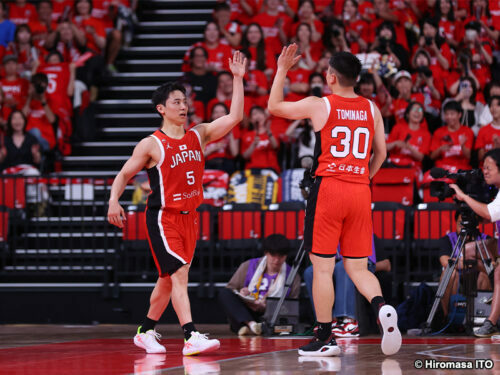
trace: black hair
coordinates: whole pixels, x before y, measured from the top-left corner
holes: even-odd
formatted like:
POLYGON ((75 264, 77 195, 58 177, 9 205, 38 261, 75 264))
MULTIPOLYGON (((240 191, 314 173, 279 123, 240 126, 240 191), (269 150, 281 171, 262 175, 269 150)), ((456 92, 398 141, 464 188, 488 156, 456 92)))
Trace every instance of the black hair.
POLYGON ((499 106, 500 104, 500 96, 496 95, 491 97, 490 97, 488 101, 488 105, 490 108, 492 103, 495 99, 498 103, 499 106))
POLYGON ((314 77, 319 77, 323 80, 322 81, 324 85, 326 82, 325 78, 323 74, 318 72, 312 72, 314 73, 310 74, 308 82, 309 82, 310 85, 314 77))
POLYGON ((57 55, 62 63, 63 61, 64 63, 64 58, 62 54, 57 50, 55 49, 53 49, 49 51, 45 59, 47 62, 52 55, 57 55))
POLYGON ((30 28, 28 24, 20 24, 19 26, 18 24, 15 31, 14 40, 17 44, 17 39, 18 35, 22 30, 26 30, 31 34, 30 43, 31 45, 32 43, 31 39, 32 37, 32 33, 30 28))
POLYGON ((48 85, 48 78, 46 74, 42 72, 34 74, 31 78, 31 83, 35 85, 39 84, 43 84, 48 85))
POLYGON ((357 86, 359 86, 362 84, 372 84, 376 89, 376 84, 374 79, 373 74, 369 73, 364 73, 362 74, 361 74, 360 78, 357 83, 357 86))
MULTIPOLYGON (((486 17, 489 18, 491 17, 491 15, 489 7, 489 1, 486 1, 486 17)), ((469 8, 469 14, 471 15, 475 15, 475 12, 473 8, 473 1, 470 1, 469 8)))
POLYGON ((256 69, 264 71, 266 68, 266 58, 265 37, 262 28, 258 23, 250 23, 246 28, 243 34, 241 44, 243 50, 249 50, 250 45, 247 36, 248 32, 252 26, 256 26, 261 34, 261 38, 256 47, 256 69))
POLYGON ((218 72, 216 76, 217 80, 217 86, 219 83, 219 78, 224 75, 227 75, 231 77, 231 79, 233 78, 232 74, 229 72, 225 70, 220 70, 222 71, 218 72))
POLYGON ((167 82, 160 86, 153 92, 152 97, 152 102, 155 110, 159 113, 156 109, 157 105, 161 104, 165 105, 166 101, 171 93, 175 91, 181 91, 186 96, 186 90, 184 86, 178 82, 167 82))
POLYGON ((447 102, 446 103, 443 107, 443 113, 450 110, 455 111, 461 114, 464 112, 460 103, 454 100, 451 100, 447 102))
POLYGON ((231 10, 230 5, 224 2, 218 2, 218 4, 217 2, 213 8, 213 11, 216 12, 222 10, 230 11, 231 10))
POLYGON ((208 52, 205 48, 201 46, 197 46, 197 47, 192 48, 189 55, 190 59, 193 59, 196 50, 202 50, 204 54, 205 58, 209 59, 208 58, 208 52))
POLYGON ((22 117, 24 121, 23 133, 25 133, 25 131, 27 124, 27 119, 23 112, 21 110, 15 109, 9 114, 6 125, 6 134, 7 136, 11 136, 13 135, 12 120, 13 115, 17 113, 21 114, 22 117))
POLYGON ((395 28, 392 22, 388 21, 384 21, 377 27, 376 32, 377 37, 383 29, 387 29, 391 30, 392 36, 390 40, 388 41, 395 43, 396 41, 396 33, 395 28))
POLYGON ((303 125, 303 129, 299 135, 298 139, 304 145, 308 147, 309 147, 312 139, 311 134, 311 130, 313 129, 309 119, 306 119, 302 120, 301 125, 303 125))
POLYGON ((308 30, 310 34, 309 40, 311 43, 312 39, 312 29, 310 25, 306 23, 302 22, 297 27, 295 33, 297 37, 297 35, 298 31, 301 26, 305 26, 308 30))
POLYGON ((80 2, 85 1, 90 4, 89 14, 92 13, 93 8, 93 4, 91 0, 75 0, 74 5, 74 13, 77 14, 77 6, 80 2))
POLYGON ((453 4, 451 0, 438 0, 435 5, 435 10, 436 18, 438 19, 442 19, 440 18, 445 17, 448 21, 455 22, 455 17, 454 13, 453 4), (440 9, 441 3, 444 1, 448 1, 450 5, 450 9, 447 15, 442 14, 440 9))
POLYGON ((485 85, 483 92, 486 102, 488 102, 491 95, 490 94, 491 89, 494 87, 500 87, 500 81, 496 80, 492 80, 485 85))
POLYGON ((469 100, 470 100, 471 103, 475 105, 476 104, 477 86, 475 80, 473 79, 469 76, 465 76, 460 78, 460 83, 464 81, 466 81, 470 83, 472 90, 472 94, 469 100))
POLYGON ((205 26, 203 32, 203 37, 205 40, 205 33, 207 29, 210 24, 214 24, 216 27, 218 31, 219 35, 219 40, 221 36, 220 28, 218 24, 215 21, 211 20, 205 24, 205 26))
POLYGON ((485 155, 484 158, 485 159, 488 157, 492 158, 497 166, 497 167, 500 171, 500 148, 490 149, 485 155))
MULTIPOLYGON (((411 111, 411 110, 415 105, 420 106, 421 109, 422 107, 422 114, 424 114, 424 107, 420 102, 412 101, 411 101, 406 108, 406 109, 404 113, 404 118, 407 123, 409 123, 409 115, 411 111)), ((422 118, 420 122, 421 123, 423 122, 425 117, 423 115, 422 118)))
POLYGON ((339 84, 342 86, 354 86, 361 71, 362 66, 360 60, 354 55, 348 52, 343 51, 341 52, 335 52, 331 58, 329 64, 332 69, 333 69, 338 77, 339 84))
POLYGON ((212 117, 214 109, 219 106, 222 106, 225 110, 227 115, 229 113, 229 109, 226 104, 225 104, 222 102, 218 102, 214 104, 211 109, 210 120, 211 121, 212 121, 212 117))
POLYGON ((278 234, 273 234, 268 236, 263 240, 262 247, 264 253, 268 253, 272 255, 288 255, 290 251, 290 243, 288 239, 284 235, 278 234))
POLYGON ((422 20, 421 27, 423 33, 423 30, 424 24, 428 24, 432 26, 436 30, 436 34, 435 35, 434 40, 438 48, 440 48, 443 43, 445 42, 444 38, 440 36, 439 29, 439 19, 436 17, 427 17, 422 20))

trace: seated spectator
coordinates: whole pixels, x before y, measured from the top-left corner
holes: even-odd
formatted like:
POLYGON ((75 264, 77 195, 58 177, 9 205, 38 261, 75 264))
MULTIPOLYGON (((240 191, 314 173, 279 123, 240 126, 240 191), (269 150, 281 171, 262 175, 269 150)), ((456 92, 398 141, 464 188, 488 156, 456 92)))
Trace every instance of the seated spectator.
POLYGON ((372 30, 372 34, 375 35, 379 33, 377 31, 382 23, 393 25, 394 30, 393 34, 396 38, 395 42, 403 47, 407 52, 409 49, 406 34, 405 27, 406 19, 402 19, 400 14, 391 9, 389 0, 373 0, 373 11, 372 13, 373 19, 370 23, 372 30))
POLYGON ((303 55, 298 64, 301 68, 311 71, 315 69, 316 65, 319 60, 321 56, 321 49, 316 48, 312 45, 311 41, 312 31, 310 26, 306 23, 301 23, 296 29, 296 33, 291 40, 298 45, 298 49, 297 53, 303 55))
POLYGON ((232 48, 226 44, 221 44, 221 36, 219 26, 213 21, 211 21, 206 24, 204 32, 204 40, 196 43, 187 50, 184 59, 182 67, 183 72, 189 71, 189 58, 191 49, 201 46, 208 52, 207 65, 207 71, 214 72, 229 71, 228 61, 232 54, 232 48))
POLYGON ((42 48, 48 39, 54 40, 56 36, 57 22, 53 20, 52 15, 52 2, 49 0, 40 0, 37 5, 37 14, 38 16, 36 20, 29 23, 28 24, 33 35, 33 40, 37 42, 42 48))
POLYGON ((447 170, 453 173, 460 169, 471 169, 470 163, 471 151, 474 140, 474 135, 471 129, 460 124, 460 119, 464 113, 461 106, 457 101, 449 101, 443 107, 444 119, 445 125, 436 130, 433 135, 431 143, 431 151, 430 158, 434 161, 436 166, 447 170))
POLYGON ((257 69, 252 69, 250 68, 252 56, 248 50, 243 50, 242 52, 247 58, 247 68, 246 73, 244 77, 244 89, 245 95, 252 99, 253 104, 263 107, 267 107, 268 97, 269 99, 268 90, 268 83, 266 75, 261 70, 257 69))
MULTIPOLYGON (((484 92, 484 97, 487 103, 489 99, 494 96, 500 96, 500 81, 490 81, 486 86, 484 92)), ((488 104, 486 106, 481 114, 480 119, 480 126, 486 125, 492 122, 493 119, 488 104)))
MULTIPOLYGON (((277 298, 281 297, 285 283, 291 268, 285 261, 291 249, 287 238, 279 234, 274 234, 265 238, 262 245, 264 257, 250 259, 241 264, 228 283, 226 287, 220 290, 218 299, 229 321, 231 330, 240 336, 252 334, 259 336, 262 332, 262 323, 259 321, 266 309, 266 298, 271 297, 277 298)), ((300 291, 300 278, 297 274, 286 296, 292 298, 298 298, 300 291)))
POLYGON ((280 143, 276 136, 271 130, 270 122, 266 113, 262 107, 254 106, 250 112, 250 129, 241 131, 240 151, 243 157, 246 160, 245 169, 258 168, 269 168, 274 170, 278 173, 281 171, 278 163, 278 151, 280 143))
POLYGON ((458 46, 460 27, 456 21, 453 4, 451 0, 437 0, 435 6, 435 13, 436 17, 439 21, 438 25, 439 29, 439 34, 446 42, 450 46, 456 49, 458 46))
POLYGON ((0 0, 0 45, 5 49, 8 45, 8 44, 14 40, 16 26, 13 22, 6 18, 7 12, 6 6, 4 2, 0 0))
POLYGON ((34 5, 29 3, 25 0, 15 0, 15 2, 9 5, 9 20, 17 25, 25 24, 36 21, 37 15, 36 9, 34 5))
POLYGON ((478 153, 478 158, 482 166, 482 163, 486 152, 496 148, 500 148, 500 96, 492 96, 489 101, 489 106, 492 116, 492 122, 485 126, 480 128, 475 144, 475 148, 478 153))
POLYGON ((347 52, 352 52, 345 36, 345 32, 343 23, 335 19, 331 19, 330 23, 325 29, 325 33, 323 37, 323 43, 326 49, 331 53, 344 51, 347 52))
POLYGON ((270 83, 272 81, 276 68, 276 62, 275 55, 270 47, 266 44, 263 31, 260 25, 256 23, 252 23, 248 25, 243 34, 242 43, 242 50, 250 53, 251 57, 249 60, 249 70, 258 70, 263 71, 270 83))
MULTIPOLYGON (((460 254, 460 258, 456 268, 452 274, 447 287, 441 299, 441 305, 444 315, 444 321, 448 321, 450 295, 457 294, 459 285, 459 276, 462 272, 464 264, 463 262, 464 254, 467 259, 475 257, 475 240, 466 239, 467 241, 464 249, 464 253, 460 254)), ((444 236, 440 241, 439 261, 443 270, 440 277, 440 281, 443 279, 444 273, 450 259, 455 260, 458 254, 459 248, 453 251, 458 241, 458 235, 462 227, 460 212, 457 210, 455 214, 456 228, 456 232, 451 232, 444 236)), ((477 286, 478 290, 492 290, 489 279, 484 268, 481 264, 477 278, 477 286)), ((480 232, 480 235, 477 239, 478 241, 487 240, 488 236, 480 232)), ((489 241, 487 245, 491 245, 489 241)))
POLYGON ((311 0, 304 0, 299 2, 299 8, 298 6, 297 16, 298 20, 291 26, 290 35, 296 35, 297 28, 300 24, 304 23, 309 25, 311 30, 311 48, 314 50, 318 50, 320 54, 322 49, 323 49, 322 36, 324 32, 324 24, 318 18, 315 13, 315 2, 311 0))
POLYGON ((56 22, 67 21, 72 10, 74 1, 72 0, 52 0, 52 19, 56 22))
POLYGON ((388 21, 381 23, 377 29, 377 35, 371 47, 371 51, 378 52, 380 55, 378 71, 379 75, 383 77, 387 77, 398 70, 408 70, 409 66, 408 54, 405 48, 397 42, 396 33, 393 24, 388 21))
POLYGON ((265 38, 266 45, 268 45, 274 55, 281 54, 282 46, 288 43, 288 39, 290 34, 290 28, 293 20, 284 12, 280 10, 280 0, 264 0, 264 9, 266 10, 253 17, 251 22, 259 24, 262 28, 265 38))
POLYGON ((26 130, 36 137, 41 147, 44 152, 59 148, 58 145, 58 118, 48 104, 46 96, 48 81, 47 75, 41 73, 37 73, 32 78, 26 103, 22 111, 28 119, 27 122, 26 130))
POLYGON ((26 131, 26 127, 27 123, 26 118, 21 110, 15 110, 10 113, 7 123, 7 128, 6 135, 3 141, 3 147, 0 148, 0 164, 2 170, 8 168, 22 164, 30 165, 38 167, 41 161, 40 145, 37 140, 33 135, 26 131))
POLYGON ((356 91, 359 95, 371 100, 376 104, 379 109, 381 113, 383 118, 389 118, 392 114, 391 108, 392 104, 392 98, 389 92, 377 72, 372 73, 363 73, 361 74, 356 86, 356 91))
POLYGON ((232 47, 236 49, 240 47, 241 40, 242 36, 242 30, 240 26, 237 22, 231 21, 231 8, 227 3, 223 2, 219 2, 214 6, 213 17, 219 28, 221 35, 221 43, 227 44, 232 47))
POLYGON ((231 13, 230 19, 238 22, 243 25, 249 25, 253 17, 258 14, 260 6, 260 0, 232 0, 228 1, 229 5, 230 3, 231 13))
POLYGON ((358 9, 359 6, 357 1, 353 0, 347 0, 344 2, 343 13, 343 20, 345 28, 345 35, 347 40, 350 45, 352 54, 356 54, 362 52, 366 52, 370 43, 372 42, 369 29, 370 29, 369 25, 366 21, 362 19, 358 9))
POLYGON ((403 70, 398 72, 394 77, 394 85, 398 93, 397 98, 393 100, 393 113, 395 118, 396 124, 404 119, 404 114, 408 105, 410 101, 416 101, 424 105, 424 97, 422 93, 412 93, 412 78, 409 72, 403 70))
MULTIPOLYGON (((337 337, 359 337, 359 330, 356 307, 356 289, 354 284, 348 275, 344 267, 344 263, 338 248, 337 255, 337 259, 333 273, 335 298, 332 314, 332 333, 337 337)), ((368 258, 367 263, 368 269, 372 272, 389 272, 391 268, 390 260, 385 257, 381 251, 375 254, 375 238, 372 243, 372 255, 368 258)), ((311 264, 304 272, 304 279, 310 300, 314 311, 315 311, 313 301, 312 291, 313 273, 313 268, 311 264)))
POLYGON ((38 61, 41 57, 41 50, 36 47, 33 43, 31 30, 27 24, 22 24, 17 26, 14 39, 9 45, 6 53, 16 55, 18 64, 18 72, 22 78, 30 79, 33 70, 38 61))
POLYGON ((422 104, 415 102, 410 102, 404 114, 404 121, 395 125, 392 130, 387 141, 387 150, 389 154, 389 162, 397 166, 414 167, 421 173, 422 169, 422 162, 425 156, 428 155, 431 141, 431 135, 424 125, 424 110, 422 104))
POLYGON ((423 22, 423 26, 421 34, 419 38, 418 45, 415 49, 423 49, 428 52, 431 57, 431 66, 439 66, 443 71, 447 71, 454 65, 454 56, 449 46, 439 33, 439 20, 432 18, 425 18, 423 22))
MULTIPOLYGON (((206 144, 204 151, 205 163, 205 169, 210 169, 223 170, 230 176, 235 170, 234 158, 238 155, 238 142, 239 134, 238 127, 236 127, 224 137, 220 139, 212 141, 206 144), (236 138, 234 134, 234 133, 236 133, 236 138)), ((213 121, 228 114, 229 110, 225 104, 221 103, 217 103, 212 108, 212 112, 209 121, 213 121)))
MULTIPOLYGON (((71 98, 73 97, 75 85, 75 64, 64 62, 61 54, 58 51, 54 50, 47 55, 45 63, 38 67, 37 72, 46 74, 49 79, 49 83, 46 94, 48 106, 53 109, 59 120, 58 124, 65 142, 65 144, 69 145, 72 132, 72 122, 73 108, 71 98)), ((69 154, 69 150, 63 152, 64 155, 69 154)))
POLYGON ((194 94, 194 100, 203 102, 205 106, 216 95, 217 79, 212 73, 208 71, 207 67, 208 53, 205 48, 200 46, 191 49, 189 61, 190 68, 189 71, 184 73, 184 80, 192 86, 194 94))
POLYGON ((12 110, 16 109, 18 110, 22 110, 25 104, 30 84, 28 80, 20 77, 17 72, 17 55, 6 55, 3 59, 3 68, 6 76, 0 81, 0 85, 3 95, 2 120, 6 121, 12 110))
POLYGON ((462 77, 459 81, 458 92, 454 99, 453 99, 461 104, 463 112, 461 120, 460 119, 461 124, 466 126, 472 129, 475 135, 477 135, 480 127, 479 122, 479 118, 485 107, 481 102, 477 101, 477 89, 475 81, 470 77, 462 77))

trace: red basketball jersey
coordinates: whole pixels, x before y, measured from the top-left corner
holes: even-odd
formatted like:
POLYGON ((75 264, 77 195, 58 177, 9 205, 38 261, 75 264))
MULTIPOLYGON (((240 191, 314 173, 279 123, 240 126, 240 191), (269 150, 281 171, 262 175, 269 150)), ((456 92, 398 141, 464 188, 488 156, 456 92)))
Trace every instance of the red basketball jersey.
POLYGON ((165 208, 182 211, 194 211, 203 202, 203 195, 202 180, 204 168, 204 157, 201 145, 201 141, 199 133, 196 130, 192 129, 187 131, 183 138, 179 139, 170 138, 159 129, 151 135, 158 145, 161 151, 160 159, 157 165, 147 170, 150 184, 151 190, 147 203, 148 208, 165 208))
POLYGON ((346 98, 333 94, 323 98, 329 111, 329 116, 325 125, 317 135, 315 153, 316 159, 314 175, 319 176, 331 176, 343 181, 369 184, 369 173, 368 169, 374 132, 374 103, 362 97, 352 98, 346 98))

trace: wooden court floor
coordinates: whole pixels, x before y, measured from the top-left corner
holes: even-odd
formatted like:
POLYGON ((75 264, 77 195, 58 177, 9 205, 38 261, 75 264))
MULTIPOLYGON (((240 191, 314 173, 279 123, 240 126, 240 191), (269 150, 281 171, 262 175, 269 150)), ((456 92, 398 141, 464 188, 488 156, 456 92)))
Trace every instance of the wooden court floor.
POLYGON ((187 374, 191 375, 218 374, 259 375, 316 374, 360 374, 364 375, 435 374, 500 374, 500 340, 445 336, 431 337, 404 337, 402 350, 394 356, 386 357, 380 352, 380 337, 373 336, 356 339, 338 339, 343 354, 339 357, 325 358, 299 357, 296 349, 308 341, 304 337, 283 337, 275 338, 253 337, 238 338, 230 333, 226 326, 213 326, 200 325, 197 329, 221 340, 221 350, 208 356, 183 357, 181 353, 183 341, 180 329, 177 325, 160 325, 157 329, 163 336, 161 343, 167 347, 167 354, 147 354, 133 345, 132 338, 137 327, 128 325, 75 326, 49 325, 0 325, 0 375, 27 374, 33 375, 114 374, 187 374))

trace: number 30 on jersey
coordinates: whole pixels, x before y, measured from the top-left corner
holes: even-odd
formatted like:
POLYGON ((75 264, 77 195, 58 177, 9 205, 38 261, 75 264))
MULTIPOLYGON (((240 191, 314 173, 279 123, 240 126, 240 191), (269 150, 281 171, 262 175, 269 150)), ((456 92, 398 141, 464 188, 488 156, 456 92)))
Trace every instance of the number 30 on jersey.
POLYGON ((332 129, 332 138, 338 138, 343 137, 340 141, 341 148, 337 145, 332 145, 330 149, 331 154, 337 158, 344 158, 351 153, 357 159, 365 159, 367 155, 370 135, 369 129, 364 127, 359 127, 354 130, 354 133, 349 127, 343 126, 337 126, 332 129), (364 144, 360 151, 360 140, 364 134, 364 144))

